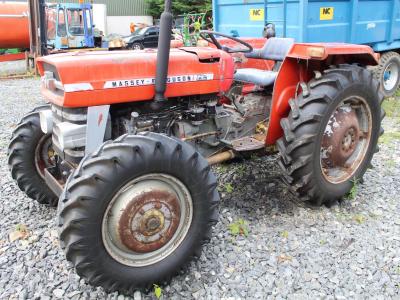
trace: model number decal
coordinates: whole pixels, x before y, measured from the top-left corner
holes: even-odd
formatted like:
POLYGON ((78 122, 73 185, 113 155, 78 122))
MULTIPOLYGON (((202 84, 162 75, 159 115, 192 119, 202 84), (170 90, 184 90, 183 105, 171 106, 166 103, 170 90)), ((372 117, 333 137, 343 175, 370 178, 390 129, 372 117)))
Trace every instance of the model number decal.
MULTIPOLYGON (((119 80, 113 81, 107 81, 104 86, 104 89, 121 88, 129 87, 146 86, 155 84, 155 78, 142 78, 140 79, 119 80)), ((167 79, 167 83, 181 83, 190 82, 205 81, 209 81, 214 79, 214 74, 195 74, 193 75, 183 75, 169 76, 167 79)))

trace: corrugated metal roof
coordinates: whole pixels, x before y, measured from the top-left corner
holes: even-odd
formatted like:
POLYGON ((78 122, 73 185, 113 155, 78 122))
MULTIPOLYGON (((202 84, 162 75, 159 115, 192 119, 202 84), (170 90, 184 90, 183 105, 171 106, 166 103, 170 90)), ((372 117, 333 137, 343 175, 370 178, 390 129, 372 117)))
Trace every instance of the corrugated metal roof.
MULTIPOLYGON (((107 16, 143 16, 147 15, 147 5, 145 0, 93 0, 94 4, 107 4, 107 16)), ((56 3, 78 3, 80 0, 55 0, 51 1, 46 1, 52 3, 58 2, 56 3)), ((27 1, 15 0, 6 0, 13 2, 25 2, 27 1)), ((90 2, 89 0, 84 2, 90 2)))

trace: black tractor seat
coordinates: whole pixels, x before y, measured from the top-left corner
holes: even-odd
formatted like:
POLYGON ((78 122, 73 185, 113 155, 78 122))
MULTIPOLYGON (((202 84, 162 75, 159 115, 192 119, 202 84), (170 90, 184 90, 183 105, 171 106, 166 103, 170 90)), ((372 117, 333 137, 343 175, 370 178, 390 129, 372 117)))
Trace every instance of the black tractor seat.
MULTIPOLYGON (((294 39, 290 38, 269 38, 262 49, 257 49, 249 53, 244 54, 246 57, 255 59, 272 60, 278 62, 283 61, 294 43, 294 39)), ((241 82, 252 83, 259 86, 270 86, 275 82, 278 72, 277 70, 264 70, 252 68, 237 69, 234 75, 234 79, 241 82)))

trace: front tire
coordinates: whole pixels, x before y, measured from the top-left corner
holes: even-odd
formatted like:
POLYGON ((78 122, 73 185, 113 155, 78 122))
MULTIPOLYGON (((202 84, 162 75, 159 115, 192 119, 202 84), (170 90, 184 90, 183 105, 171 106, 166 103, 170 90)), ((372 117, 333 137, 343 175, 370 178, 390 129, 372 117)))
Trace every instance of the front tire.
POLYGON ((318 206, 323 204, 330 206, 349 193, 355 182, 361 179, 370 165, 373 155, 377 150, 378 137, 384 132, 380 125, 385 113, 380 107, 384 97, 379 90, 379 84, 368 70, 357 66, 349 65, 342 65, 338 67, 326 70, 322 76, 309 82, 308 87, 298 98, 290 101, 291 111, 288 117, 281 120, 281 124, 285 135, 277 143, 281 157, 279 163, 284 173, 283 179, 293 193, 302 201, 318 206))
POLYGON ((131 50, 137 50, 135 51, 139 50, 143 50, 144 48, 143 44, 139 43, 133 43, 131 47, 131 50))
POLYGON ((378 66, 374 67, 374 74, 376 78, 381 84, 381 90, 385 97, 390 97, 394 96, 400 84, 400 55, 396 52, 385 52, 381 57, 380 62, 378 66))
POLYGON ((24 117, 17 126, 12 135, 8 150, 8 163, 12 177, 17 183, 20 189, 26 193, 28 197, 42 204, 53 206, 57 206, 58 198, 45 183, 44 176, 44 168, 52 166, 51 155, 55 153, 52 148, 51 135, 45 135, 41 130, 39 112, 51 108, 47 105, 43 105, 35 109, 24 117))
POLYGON ((178 140, 154 133, 135 136, 126 135, 113 142, 106 143, 95 153, 85 158, 67 182, 59 204, 59 214, 60 240, 68 260, 72 262, 78 274, 95 286, 101 286, 108 291, 119 291, 131 295, 135 289, 146 289, 155 283, 162 284, 183 269, 193 257, 200 255, 202 246, 210 237, 211 226, 217 222, 219 197, 216 187, 216 179, 211 172, 207 161, 190 146, 178 140))

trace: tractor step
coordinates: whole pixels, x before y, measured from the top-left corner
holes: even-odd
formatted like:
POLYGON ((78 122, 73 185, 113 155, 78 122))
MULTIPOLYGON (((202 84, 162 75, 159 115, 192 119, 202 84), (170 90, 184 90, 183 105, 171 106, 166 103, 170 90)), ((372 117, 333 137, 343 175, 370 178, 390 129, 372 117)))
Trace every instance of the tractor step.
POLYGON ((237 139, 231 142, 231 147, 232 145, 233 150, 240 152, 247 151, 252 151, 259 150, 265 148, 265 136, 261 135, 252 135, 254 136, 249 136, 237 139))

